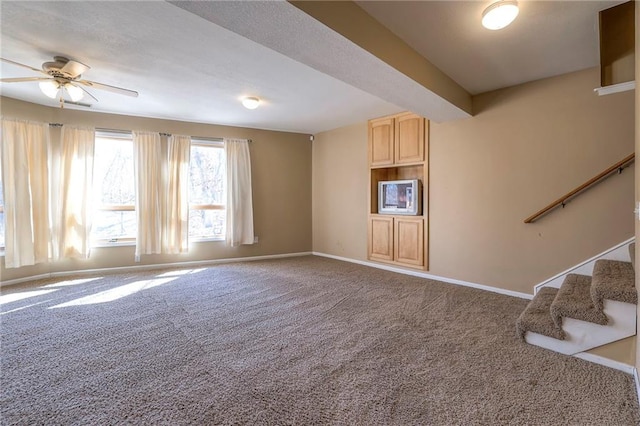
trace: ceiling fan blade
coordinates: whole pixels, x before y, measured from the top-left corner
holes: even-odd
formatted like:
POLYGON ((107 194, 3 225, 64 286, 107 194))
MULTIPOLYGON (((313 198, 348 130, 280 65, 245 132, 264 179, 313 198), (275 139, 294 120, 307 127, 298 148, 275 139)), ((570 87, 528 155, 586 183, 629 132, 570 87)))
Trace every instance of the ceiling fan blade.
POLYGON ((20 77, 18 78, 4 78, 0 79, 0 82, 6 82, 4 83, 15 82, 21 82, 38 81, 42 81, 51 80, 51 78, 43 77, 20 77))
POLYGON ((26 65, 7 59, 3 58, 0 58, 0 60, 15 65, 32 70, 33 71, 37 72, 47 75, 49 75, 41 69, 36 68, 26 65))
POLYGON ((71 82, 67 84, 69 84, 79 88, 90 97, 94 100, 94 101, 99 102, 98 99, 94 96, 88 91, 81 86, 77 84, 74 84, 78 82, 71 82))
POLYGON ((83 85, 97 89, 109 91, 120 94, 132 97, 138 97, 138 92, 131 90, 118 87, 95 82, 86 80, 78 80, 73 83, 78 83, 83 85))
POLYGON ((68 76, 73 79, 77 77, 82 74, 90 68, 89 66, 73 60, 69 60, 60 70, 61 73, 68 76))

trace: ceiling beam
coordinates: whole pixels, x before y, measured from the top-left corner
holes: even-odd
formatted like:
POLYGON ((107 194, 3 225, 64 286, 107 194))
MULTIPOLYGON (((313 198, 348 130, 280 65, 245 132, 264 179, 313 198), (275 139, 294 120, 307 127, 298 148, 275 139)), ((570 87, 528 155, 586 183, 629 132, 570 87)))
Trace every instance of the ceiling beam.
POLYGON ((395 69, 464 111, 471 113, 471 95, 451 78, 418 53, 400 38, 372 17, 352 1, 290 1, 289 2, 306 13, 335 31, 395 69))

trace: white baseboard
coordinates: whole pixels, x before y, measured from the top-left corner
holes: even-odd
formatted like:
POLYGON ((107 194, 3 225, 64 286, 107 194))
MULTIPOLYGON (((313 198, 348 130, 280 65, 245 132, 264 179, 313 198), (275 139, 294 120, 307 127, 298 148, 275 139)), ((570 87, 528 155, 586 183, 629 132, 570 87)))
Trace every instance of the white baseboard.
POLYGON ((272 255, 216 259, 201 261, 191 261, 168 263, 129 266, 123 267, 103 268, 53 272, 31 276, 5 281, 0 281, 0 287, 18 284, 25 282, 49 278, 77 275, 113 274, 149 270, 179 267, 188 267, 209 266, 218 264, 242 262, 305 256, 311 255, 313 252, 298 252, 272 255))
MULTIPOLYGON (((531 299, 533 295, 450 278, 426 273, 418 271, 414 271, 376 263, 327 254, 319 252, 297 252, 284 254, 231 258, 217 259, 202 261, 193 261, 159 264, 139 265, 123 267, 91 269, 54 272, 42 274, 5 281, 0 281, 0 286, 7 286, 25 282, 55 277, 61 277, 73 275, 90 275, 106 273, 112 274, 117 273, 169 268, 174 267, 207 266, 219 264, 264 260, 314 255, 358 264, 408 275, 436 280, 452 284, 475 288, 483 290, 525 299, 531 299)), ((633 375, 638 396, 640 401, 640 379, 637 369, 630 365, 589 353, 581 353, 574 356, 588 361, 615 369, 633 375)))
POLYGON ((16 284, 18 284, 29 281, 33 281, 37 280, 46 279, 51 277, 51 273, 44 273, 46 274, 41 274, 30 276, 20 278, 12 280, 4 281, 0 281, 0 288, 11 285, 16 284))
POLYGON ((376 268, 404 274, 424 278, 430 279, 463 286, 475 288, 501 294, 526 299, 532 299, 533 295, 499 288, 470 282, 460 280, 437 275, 429 274, 424 272, 405 269, 388 265, 371 262, 354 259, 318 252, 312 252, 313 255, 330 258, 376 268))
POLYGON ((612 368, 626 373, 632 375, 636 375, 636 387, 638 386, 637 375, 633 366, 617 361, 597 355, 583 352, 573 355, 573 356, 590 362, 612 368))
POLYGON ((298 252, 284 254, 218 259, 202 261, 192 261, 119 267, 53 272, 4 281, 0 281, 0 287, 8 286, 41 279, 74 275, 106 274, 122 273, 176 267, 205 266, 226 263, 263 260, 314 255, 325 257, 404 274, 480 289, 497 293, 530 300, 534 295, 470 282, 401 268, 388 265, 354 259, 317 252, 298 252))

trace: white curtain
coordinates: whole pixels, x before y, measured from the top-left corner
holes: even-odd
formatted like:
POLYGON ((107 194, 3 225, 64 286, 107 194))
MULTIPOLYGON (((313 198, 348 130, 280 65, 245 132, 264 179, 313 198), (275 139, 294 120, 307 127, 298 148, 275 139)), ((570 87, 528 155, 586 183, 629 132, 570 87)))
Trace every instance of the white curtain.
POLYGON ((89 257, 92 207, 92 193, 95 134, 94 129, 72 127, 64 125, 62 129, 58 171, 59 179, 54 180, 55 184, 52 188, 52 194, 57 195, 56 205, 53 211, 53 258, 57 259, 66 257, 85 258, 89 257))
POLYGON ((181 135, 174 135, 169 138, 167 146, 166 182, 167 186, 166 207, 163 234, 163 252, 172 254, 188 252, 188 220, 189 214, 188 191, 190 152, 191 137, 181 135))
POLYGON ((136 201, 137 231, 135 255, 135 260, 139 261, 142 254, 162 253, 162 224, 164 205, 162 173, 163 163, 161 149, 161 141, 159 133, 133 131, 134 157, 134 169, 136 192, 136 201))
POLYGON ((251 171, 249 144, 247 140, 229 139, 224 139, 224 145, 226 160, 227 193, 226 218, 226 244, 233 247, 245 244, 253 244, 254 240, 251 171))
POLYGON ((49 204, 47 149, 49 145, 49 125, 45 123, 37 123, 18 120, 1 119, 1 153, 4 194, 5 238, 5 267, 14 268, 48 261, 50 248, 49 204))

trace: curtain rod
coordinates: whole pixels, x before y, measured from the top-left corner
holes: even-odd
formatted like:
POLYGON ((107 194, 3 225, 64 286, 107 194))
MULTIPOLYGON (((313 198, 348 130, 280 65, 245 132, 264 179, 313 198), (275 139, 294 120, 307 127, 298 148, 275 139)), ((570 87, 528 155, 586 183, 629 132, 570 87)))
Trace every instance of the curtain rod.
MULTIPOLYGON (((199 136, 191 136, 192 139, 197 140, 213 141, 217 141, 220 142, 224 140, 224 138, 218 138, 199 136)), ((250 143, 252 143, 252 139, 245 139, 250 143)), ((166 134, 169 136, 170 136, 170 134, 166 134)))
MULTIPOLYGON (((133 132, 128 130, 113 129, 99 128, 95 128, 96 131, 116 133, 121 133, 130 134, 133 132)), ((209 140, 218 141, 222 141, 223 138, 202 137, 198 136, 191 136, 192 139, 209 140)), ((64 125, 61 123, 49 123, 49 127, 61 127, 64 125)), ((169 137, 173 135, 169 133, 160 132, 159 135, 169 137)), ((251 143, 253 139, 247 139, 248 142, 251 143)))

